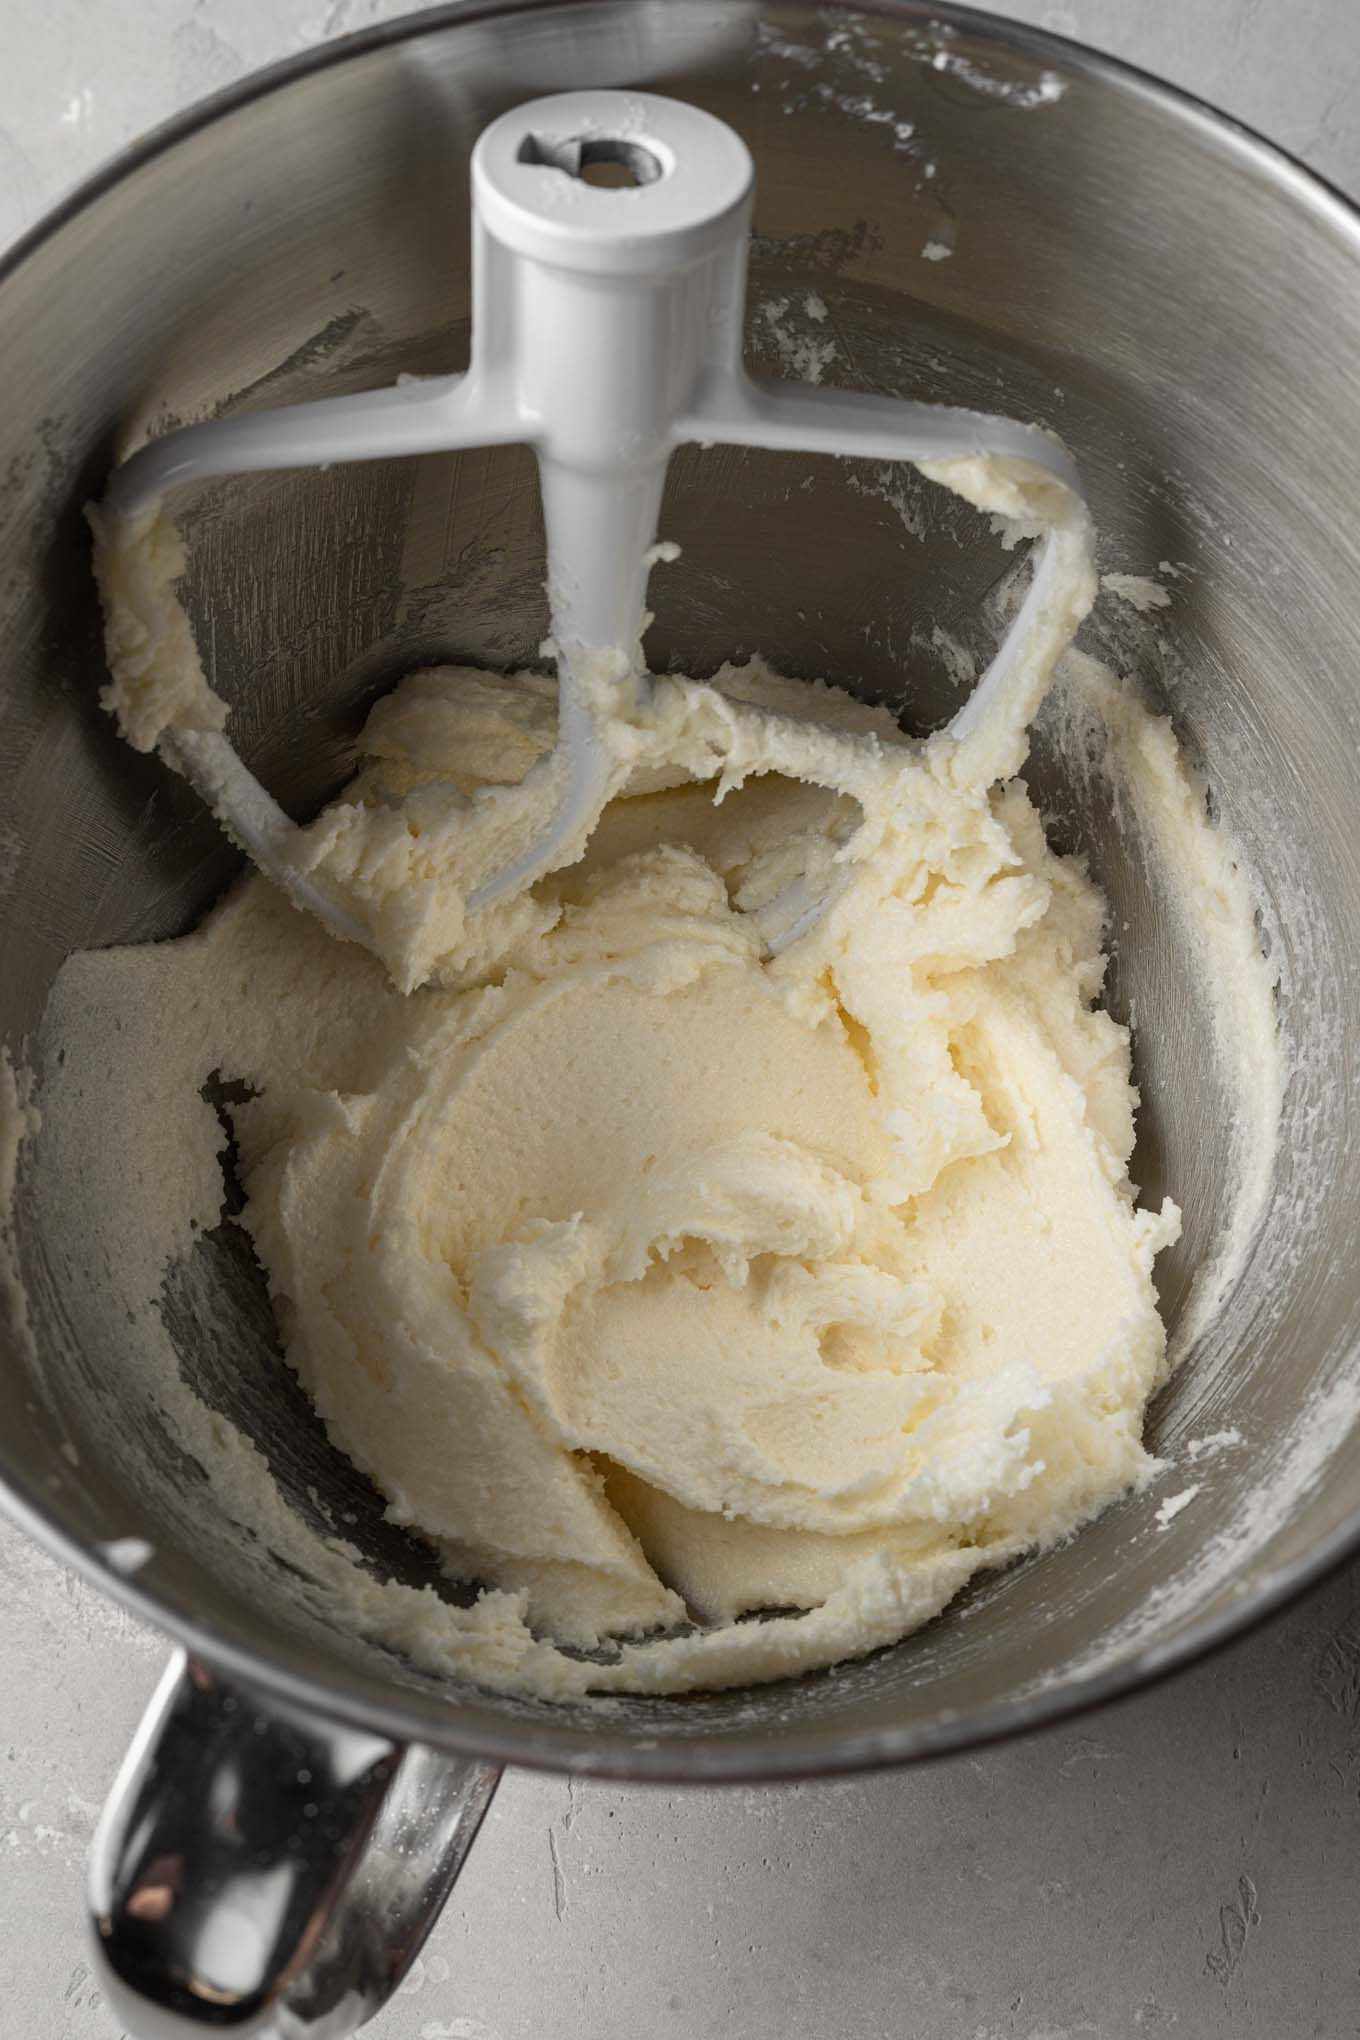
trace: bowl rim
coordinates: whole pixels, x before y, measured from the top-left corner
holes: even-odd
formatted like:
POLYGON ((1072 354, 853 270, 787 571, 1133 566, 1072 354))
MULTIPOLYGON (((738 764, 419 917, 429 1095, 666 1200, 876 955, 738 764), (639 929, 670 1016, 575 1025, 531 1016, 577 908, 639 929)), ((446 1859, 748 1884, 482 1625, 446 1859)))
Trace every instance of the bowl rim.
MULTIPOLYGON (((475 1722, 460 1702, 393 1686, 373 1695, 358 1689, 381 1681, 354 1666, 354 1688, 321 1681, 304 1667, 301 1648, 292 1663, 217 1632, 173 1593, 152 1593, 65 1527, 39 1484, 0 1479, 0 1513, 53 1557, 155 1630, 241 1685, 326 1719, 474 1760, 625 1782, 681 1784, 759 1783, 841 1776, 935 1759, 999 1744, 1093 1711, 1158 1683, 1248 1635, 1335 1571, 1360 1547, 1360 1507, 1305 1553, 1244 1590, 1232 1606, 1188 1625, 1172 1639, 1138 1646, 1104 1667, 968 1715, 850 1732, 811 1724, 807 1736, 771 1743, 760 1730, 654 1739, 554 1722, 550 1711, 525 1718, 496 1713, 496 1696, 470 1689, 475 1722)), ((1201 131, 1352 242, 1360 257, 1360 208, 1334 184, 1246 124, 1139 67, 1065 36, 947 0, 859 0, 835 11, 946 26, 1149 101, 1201 131)), ((116 153, 54 205, 0 256, 0 289, 86 209, 132 174, 215 122, 312 75, 405 42, 515 15, 599 4, 599 0, 445 0, 275 62, 192 104, 116 153)))

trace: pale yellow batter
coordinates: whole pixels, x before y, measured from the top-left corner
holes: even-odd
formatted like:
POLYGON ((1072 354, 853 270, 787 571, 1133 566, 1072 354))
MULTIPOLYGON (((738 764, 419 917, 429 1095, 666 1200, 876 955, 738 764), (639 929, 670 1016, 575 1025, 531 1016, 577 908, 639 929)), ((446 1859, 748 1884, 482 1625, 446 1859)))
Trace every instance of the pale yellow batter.
MULTIPOLYGON (((352 1619, 421 1657, 510 1690, 669 1691, 766 1679, 872 1650, 931 1617, 974 1572, 1066 1534, 1146 1473, 1141 1416, 1165 1368, 1151 1264, 1179 1229, 1175 1206, 1140 1211, 1127 1176, 1135 1113, 1127 1033, 1101 1011, 1103 902, 1075 864, 1055 857, 1019 780, 1025 727, 1092 592, 1088 531, 1072 517, 1044 630, 997 708, 972 736, 908 744, 884 712, 745 666, 700 689, 670 682, 647 718, 621 730, 610 801, 578 860, 505 908, 465 919, 457 821, 484 785, 539 786, 556 725, 550 685, 447 668, 415 675, 373 713, 361 780, 306 836, 306 854, 368 918, 384 961, 329 938, 254 877, 185 942, 87 963, 94 995, 120 972, 194 1041, 198 1065, 247 1080, 259 1096, 235 1111, 249 1231, 264 1265, 286 1350, 335 1441, 483 1595, 471 1611, 354 1577, 352 1619), (815 931, 771 958, 759 912, 796 870, 828 873, 856 820, 849 883, 815 931), (827 722, 881 737, 850 767, 810 769, 827 722), (770 708, 763 748, 723 734, 734 697, 770 708)), ((1016 511, 1015 476, 952 474, 975 500, 1016 511)), ((110 638, 130 734, 159 727, 119 664, 116 622, 110 638)))

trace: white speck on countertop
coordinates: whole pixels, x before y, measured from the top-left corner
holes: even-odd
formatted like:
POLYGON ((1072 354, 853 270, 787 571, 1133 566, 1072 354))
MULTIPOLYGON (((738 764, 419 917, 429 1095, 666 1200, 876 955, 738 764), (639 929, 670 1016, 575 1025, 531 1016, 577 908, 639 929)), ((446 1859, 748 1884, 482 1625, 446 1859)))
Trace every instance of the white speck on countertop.
POLYGON ((130 1536, 107 1541, 98 1546, 100 1553, 112 1567, 125 1574, 134 1573, 146 1564, 154 1554, 154 1546, 142 1537, 130 1536))

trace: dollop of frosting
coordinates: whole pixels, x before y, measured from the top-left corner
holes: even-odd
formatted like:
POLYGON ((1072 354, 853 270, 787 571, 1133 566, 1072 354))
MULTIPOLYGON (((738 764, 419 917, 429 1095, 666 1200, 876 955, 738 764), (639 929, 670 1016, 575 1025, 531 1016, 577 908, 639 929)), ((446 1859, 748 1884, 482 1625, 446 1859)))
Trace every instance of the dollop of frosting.
MULTIPOLYGON (((546 1690, 675 1688, 767 1677, 875 1647, 935 1612, 975 1569, 1067 1532, 1142 1474, 1141 1411, 1164 1366, 1151 1262, 1179 1228, 1175 1211, 1138 1211, 1126 1174, 1134 1133, 1127 1033, 1099 1009, 1103 903, 1076 866, 1053 855, 1022 785, 962 790, 924 754, 911 756, 912 784, 860 878, 812 934, 772 961, 743 902, 800 845, 835 840, 844 800, 776 773, 753 774, 719 806, 705 783, 625 791, 608 808, 583 858, 503 918, 500 945, 418 996, 374 995, 371 960, 325 939, 327 1030, 344 1029, 346 976, 363 981, 352 1024, 367 1034, 363 1088, 337 1091, 288 1046, 289 1079, 263 1054, 248 1073, 261 1095, 236 1111, 250 1231, 269 1278, 288 1353, 334 1438, 382 1487, 395 1517, 437 1541, 452 1572, 498 1590, 505 1678, 546 1690), (505 1652, 511 1637, 616 1653, 594 1665, 551 1648, 505 1652)), ((376 710, 354 803, 395 808, 431 774, 484 772, 497 785, 551 747, 555 706, 546 683, 445 669, 416 676, 376 710)), ((885 726, 883 713, 746 667, 719 676, 713 690, 778 700, 781 716, 885 726)), ((256 880, 226 925, 255 916, 258 946, 294 941, 299 918, 256 880)))
MULTIPOLYGON (((1028 724, 1095 589, 1084 509, 1020 465, 977 460, 930 472, 1019 531, 1048 533, 1043 603, 975 713, 921 742, 840 690, 780 679, 757 662, 700 684, 659 680, 636 711, 607 720, 609 771, 599 813, 551 874, 498 907, 468 913, 476 872, 503 857, 556 799, 556 695, 545 680, 442 668, 413 675, 372 713, 358 781, 298 837, 297 857, 361 918, 387 974, 358 946, 333 943, 255 878, 183 950, 226 1069, 258 1094, 234 1110, 250 1233, 266 1272, 287 1354, 335 1441, 482 1596, 466 1613, 427 1597, 355 1593, 353 1617, 418 1655, 496 1686, 547 1693, 670 1691, 767 1679, 871 1650, 936 1614, 971 1574, 1066 1533, 1147 1472, 1141 1414, 1166 1365, 1151 1265, 1179 1228, 1175 1206, 1140 1211, 1127 1172, 1135 1130, 1128 1033, 1101 1010, 1103 903, 1078 865, 1053 853, 1020 779, 1028 724), (820 921, 781 948, 770 928, 801 881, 829 899, 820 921)), ((113 679, 107 699, 135 743, 219 712, 179 659, 158 576, 172 556, 150 522, 131 561, 102 553, 113 679)))

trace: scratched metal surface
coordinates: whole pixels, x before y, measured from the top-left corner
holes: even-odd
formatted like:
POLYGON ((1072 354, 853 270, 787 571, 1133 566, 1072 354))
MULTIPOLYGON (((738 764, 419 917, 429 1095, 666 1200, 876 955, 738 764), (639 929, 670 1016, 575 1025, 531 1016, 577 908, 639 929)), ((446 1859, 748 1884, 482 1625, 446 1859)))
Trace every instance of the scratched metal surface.
MULTIPOLYGON (((625 1792, 516 1775, 503 1787, 469 1877, 396 2005, 370 2029, 378 2040, 512 2040, 686 2036, 882 2033, 917 2040, 1108 2040, 1149 2031, 1187 2036, 1360 2034, 1360 1975, 1350 1925, 1360 1840, 1360 1571, 1210 1665, 1087 1723, 975 1759, 867 1782, 748 1792, 625 1792)), ((0 1661, 0 2033, 30 2040, 97 2040, 117 2033, 92 1993, 78 1934, 79 1861, 99 1799, 156 1674, 160 1646, 3 1530, 0 1534, 0 1604, 8 1618, 0 1661)), ((11 237, 73 180, 164 114, 273 57, 401 10, 369 0, 139 0, 6 0, 0 80, 0 237, 11 237)), ((1080 5, 1002 7, 1145 63, 1262 126, 1348 188, 1360 191, 1360 30, 1350 0, 1080 0, 1080 5)))

